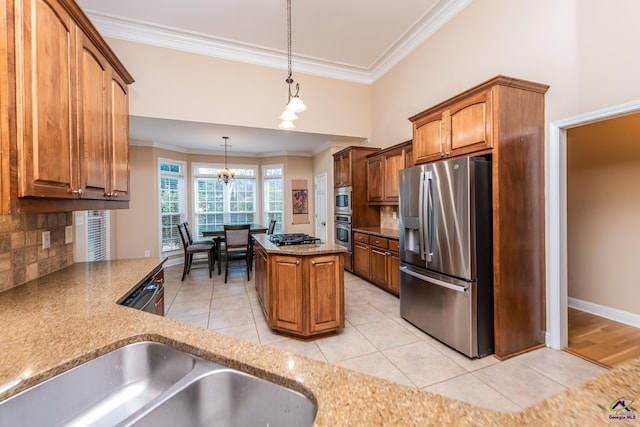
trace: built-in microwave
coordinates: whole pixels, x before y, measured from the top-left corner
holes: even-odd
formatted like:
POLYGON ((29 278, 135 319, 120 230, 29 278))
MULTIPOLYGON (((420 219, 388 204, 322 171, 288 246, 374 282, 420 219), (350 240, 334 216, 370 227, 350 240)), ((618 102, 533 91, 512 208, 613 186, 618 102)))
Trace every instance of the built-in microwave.
POLYGON ((335 214, 341 214, 352 215, 352 187, 341 187, 335 189, 335 214))

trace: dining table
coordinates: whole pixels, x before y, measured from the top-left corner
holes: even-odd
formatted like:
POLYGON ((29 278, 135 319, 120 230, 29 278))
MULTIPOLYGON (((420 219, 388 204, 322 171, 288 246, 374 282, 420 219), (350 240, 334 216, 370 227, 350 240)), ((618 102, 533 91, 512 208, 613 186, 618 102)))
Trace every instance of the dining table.
MULTIPOLYGON (((206 228, 201 232, 203 237, 207 237, 212 238, 215 240, 218 251, 218 274, 221 275, 221 261, 222 257, 221 244, 224 238, 224 225, 211 225, 206 228)), ((267 232, 267 227, 256 223, 250 223, 250 236, 254 234, 263 234, 267 232)), ((250 255, 253 253, 253 238, 250 237, 249 244, 250 255)), ((235 225, 241 225, 239 224, 232 224, 235 225)))

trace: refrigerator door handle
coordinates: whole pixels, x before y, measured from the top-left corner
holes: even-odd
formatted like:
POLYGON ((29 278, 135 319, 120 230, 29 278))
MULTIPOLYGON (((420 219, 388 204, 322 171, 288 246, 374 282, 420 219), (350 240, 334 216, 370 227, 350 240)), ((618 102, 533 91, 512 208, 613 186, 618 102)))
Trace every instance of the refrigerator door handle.
POLYGON ((469 288, 464 286, 460 286, 453 284, 448 283, 431 277, 420 274, 409 269, 409 267, 404 265, 400 267, 400 271, 407 274, 419 279, 442 287, 456 291, 456 292, 467 293, 469 292, 469 288))
POLYGON ((433 204, 432 183, 433 177, 431 171, 427 171, 425 174, 425 179, 423 183, 427 190, 426 200, 422 200, 427 204, 426 210, 423 203, 422 206, 423 212, 426 212, 426 235, 422 233, 423 243, 425 250, 426 261, 430 263, 433 259, 432 243, 433 233, 433 204))
POLYGON ((421 170, 420 175, 420 187, 418 192, 419 194, 419 217, 418 221, 419 225, 419 232, 418 230, 419 238, 419 248, 420 256, 423 261, 425 260, 425 245, 424 208, 424 196, 425 176, 425 172, 421 170))

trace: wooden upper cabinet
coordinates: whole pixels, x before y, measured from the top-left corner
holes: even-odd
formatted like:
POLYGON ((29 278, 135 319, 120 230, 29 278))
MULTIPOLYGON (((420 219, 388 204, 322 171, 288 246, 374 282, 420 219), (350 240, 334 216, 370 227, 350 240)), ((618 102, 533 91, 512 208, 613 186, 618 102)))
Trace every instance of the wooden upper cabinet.
POLYGON ((417 164, 439 159, 443 156, 443 120, 442 113, 439 112, 420 119, 414 123, 413 140, 413 162, 417 164))
POLYGON ((483 93, 478 94, 453 105, 446 114, 446 122, 448 126, 446 137, 448 141, 446 145, 449 149, 446 156, 453 156, 481 150, 493 147, 492 128, 492 91, 488 90, 483 93))
POLYGON ((127 85, 133 83, 132 78, 74 0, 16 0, 4 3, 1 31, 4 42, 0 51, 0 77, 4 88, 0 100, 0 161, 2 213, 25 212, 51 212, 119 208, 127 208, 129 199, 128 106, 127 85))
POLYGON ((493 89, 489 89, 482 92, 463 97, 459 101, 441 109, 435 108, 419 114, 411 118, 414 130, 413 159, 416 164, 430 162, 444 158, 466 154, 492 148, 493 144, 493 133, 492 129, 493 89))
POLYGON ((78 88, 79 124, 78 128, 81 159, 80 167, 81 175, 81 181, 80 186, 83 190, 83 198, 96 199, 103 199, 108 190, 109 184, 107 165, 109 161, 108 130, 108 93, 107 88, 110 71, 106 61, 91 41, 82 33, 78 31, 78 88))
POLYGON ((367 199, 369 202, 380 201, 384 201, 384 187, 383 183, 385 176, 383 158, 380 154, 367 158, 367 199))
POLYGON ((381 205, 397 205, 399 200, 399 170, 406 168, 406 163, 407 151, 411 150, 411 140, 406 142, 387 148, 377 153, 367 155, 367 202, 372 204, 381 205))
POLYGON ((385 174, 384 175, 384 200, 388 202, 398 202, 399 198, 399 171, 405 167, 405 152, 401 150, 394 152, 388 153, 384 155, 385 174))
POLYGON ((111 152, 110 165, 110 191, 106 195, 111 199, 124 200, 128 201, 130 198, 129 183, 129 111, 128 88, 125 82, 116 74, 112 73, 110 81, 110 122, 111 122, 109 143, 111 152))
POLYGON ((76 183, 77 146, 75 140, 75 87, 74 34, 75 26, 69 14, 58 3, 39 0, 19 0, 16 4, 16 9, 21 9, 17 17, 22 19, 16 23, 16 68, 23 71, 16 78, 18 176, 18 197, 41 197, 72 198, 76 183))
POLYGON ((350 186, 352 185, 351 172, 351 157, 350 159, 351 152, 350 151, 342 153, 339 153, 334 156, 334 188, 341 187, 350 186))

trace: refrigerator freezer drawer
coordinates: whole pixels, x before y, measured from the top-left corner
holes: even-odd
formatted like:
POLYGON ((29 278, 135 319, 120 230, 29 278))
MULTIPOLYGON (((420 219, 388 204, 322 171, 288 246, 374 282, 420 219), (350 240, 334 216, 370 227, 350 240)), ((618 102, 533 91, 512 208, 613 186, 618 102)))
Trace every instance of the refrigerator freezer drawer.
POLYGON ((402 317, 430 335, 466 355, 470 357, 479 357, 477 336, 476 309, 477 283, 468 281, 466 287, 444 281, 403 267, 401 271, 400 310, 402 317))

